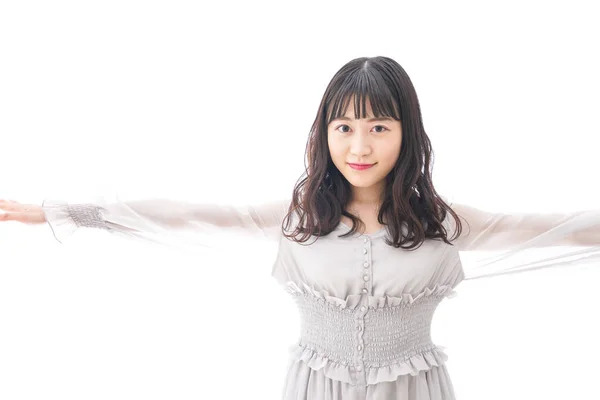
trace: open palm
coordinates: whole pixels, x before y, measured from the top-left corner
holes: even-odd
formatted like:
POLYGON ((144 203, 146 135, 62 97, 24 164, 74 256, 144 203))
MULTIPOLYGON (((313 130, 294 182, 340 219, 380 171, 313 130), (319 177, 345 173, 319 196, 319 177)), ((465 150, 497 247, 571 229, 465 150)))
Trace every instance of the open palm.
POLYGON ((41 206, 33 204, 24 204, 11 200, 4 200, 0 199, 0 221, 16 221, 29 224, 38 224, 46 222, 46 218, 41 206))

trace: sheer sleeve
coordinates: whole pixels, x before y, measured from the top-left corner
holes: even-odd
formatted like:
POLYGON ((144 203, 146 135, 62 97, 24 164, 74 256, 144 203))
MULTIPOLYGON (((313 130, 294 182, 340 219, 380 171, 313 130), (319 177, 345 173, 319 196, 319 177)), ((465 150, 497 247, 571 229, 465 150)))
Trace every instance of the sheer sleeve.
MULTIPOLYGON (((595 263, 600 264, 600 210, 590 210, 567 213, 495 213, 483 211, 463 204, 451 203, 451 207, 460 217, 463 227, 461 236, 453 242, 457 249, 464 257, 463 268, 465 279, 471 279, 515 273, 544 268, 595 263)), ((449 215, 449 220, 452 235, 455 228, 455 220, 449 215)))
MULTIPOLYGON (((164 199, 153 199, 133 201, 108 200, 102 198, 90 203, 71 204, 63 201, 45 200, 42 205, 47 221, 57 241, 63 243, 79 228, 93 228, 103 230, 115 235, 163 244, 173 245, 172 235, 189 233, 206 238, 219 233, 231 233, 265 237, 274 240, 278 239, 283 219, 287 213, 290 201, 284 200, 245 206, 236 206, 211 203, 196 204, 187 202, 164 199)), ((202 245, 202 239, 195 239, 194 243, 202 245)))

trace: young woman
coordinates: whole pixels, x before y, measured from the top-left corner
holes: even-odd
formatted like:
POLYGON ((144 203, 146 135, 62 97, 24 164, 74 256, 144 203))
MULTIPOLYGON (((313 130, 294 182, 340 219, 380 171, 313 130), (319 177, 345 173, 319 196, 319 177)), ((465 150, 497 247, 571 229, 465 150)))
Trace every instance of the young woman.
POLYGON ((419 102, 414 88, 403 67, 388 57, 352 59, 335 74, 324 94, 307 143, 306 171, 287 200, 242 208, 211 204, 190 204, 159 199, 133 202, 100 202, 96 204, 73 204, 46 201, 40 206, 1 201, 2 220, 49 224, 58 241, 66 239, 77 227, 91 227, 149 241, 175 230, 191 229, 200 232, 232 228, 248 233, 263 234, 279 243, 271 275, 297 300, 302 326, 299 342, 292 348, 283 399, 343 400, 374 399, 447 400, 456 398, 442 350, 431 341, 430 329, 435 309, 444 298, 453 295, 455 288, 462 280, 600 260, 600 211, 592 210, 566 214, 515 214, 489 213, 461 204, 452 204, 434 190, 431 172, 432 147, 422 123, 419 102), (472 250, 494 251, 494 257, 468 265, 462 263, 458 252, 472 250), (532 249, 553 246, 553 255, 522 263, 516 257, 532 249), (464 233, 461 220, 469 227, 464 233))

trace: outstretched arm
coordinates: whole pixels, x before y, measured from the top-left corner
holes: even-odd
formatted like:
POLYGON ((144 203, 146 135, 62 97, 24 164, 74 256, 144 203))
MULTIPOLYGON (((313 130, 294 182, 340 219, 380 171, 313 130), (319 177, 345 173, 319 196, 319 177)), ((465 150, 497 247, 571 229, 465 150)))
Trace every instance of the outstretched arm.
POLYGON ((600 211, 583 211, 571 213, 513 213, 509 214, 488 212, 465 205, 453 203, 452 207, 468 224, 466 231, 457 242, 459 250, 502 250, 516 246, 537 247, 566 246, 587 246, 600 245, 600 211))
MULTIPOLYGON (((463 265, 466 279, 511 273, 562 265, 595 262, 600 262, 600 210, 590 210, 567 213, 492 213, 461 204, 454 203, 451 208, 460 216, 463 223, 463 234, 454 242, 460 252, 495 252, 492 256, 468 265, 463 265)), ((452 230, 455 222, 451 221, 452 230)))
MULTIPOLYGON (((30 224, 49 223, 56 240, 62 243, 76 230, 83 227, 102 229, 114 234, 166 244, 168 237, 173 233, 196 233, 208 235, 225 231, 253 235, 265 236, 275 240, 280 237, 281 225, 289 207, 290 201, 286 200, 275 201, 268 203, 244 206, 235 206, 212 203, 195 204, 187 202, 162 199, 155 199, 135 201, 106 200, 102 199, 89 203, 72 204, 62 201, 45 200, 41 206, 33 204, 24 204, 14 201, 0 200, 0 221, 15 221, 30 224)), ((194 243, 202 243, 201 239, 194 243)))
POLYGON ((164 199, 150 199, 135 201, 100 201, 84 204, 71 204, 61 201, 44 201, 41 208, 58 242, 63 242, 72 232, 81 227, 99 228, 114 233, 140 237, 175 232, 190 232, 213 233, 224 229, 250 234, 263 234, 268 237, 276 237, 282 221, 287 211, 289 201, 279 201, 242 207, 209 203, 196 204, 187 202, 164 199))

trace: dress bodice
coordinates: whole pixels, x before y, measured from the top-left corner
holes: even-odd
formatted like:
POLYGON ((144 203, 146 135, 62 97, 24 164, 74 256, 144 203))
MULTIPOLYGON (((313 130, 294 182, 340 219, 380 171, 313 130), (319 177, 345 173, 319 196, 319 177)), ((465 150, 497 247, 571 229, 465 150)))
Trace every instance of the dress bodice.
POLYGON ((295 299, 300 315, 301 329, 299 341, 292 349, 292 358, 304 360, 312 369, 321 370, 327 377, 355 385, 365 385, 395 380, 398 375, 408 374, 415 375, 420 371, 442 364, 448 358, 442 349, 431 341, 431 324, 435 310, 443 298, 456 294, 453 289, 463 278, 460 261, 449 245, 441 241, 427 240, 417 249, 407 250, 387 245, 384 240, 387 233, 385 229, 372 234, 358 234, 343 238, 338 237, 350 229, 342 223, 334 232, 311 242, 308 246, 282 238, 277 259, 273 267, 273 275, 295 299))

